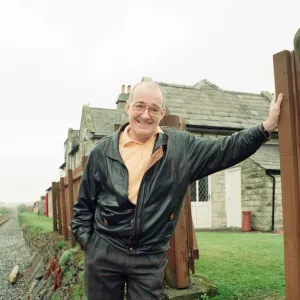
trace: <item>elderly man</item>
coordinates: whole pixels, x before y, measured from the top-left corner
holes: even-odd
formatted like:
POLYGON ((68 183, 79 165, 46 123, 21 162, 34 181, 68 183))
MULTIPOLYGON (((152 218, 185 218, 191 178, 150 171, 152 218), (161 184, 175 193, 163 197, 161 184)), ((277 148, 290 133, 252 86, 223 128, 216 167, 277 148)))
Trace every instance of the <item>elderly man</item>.
POLYGON ((166 252, 169 247, 169 242, 177 223, 183 200, 189 184, 201 178, 230 167, 248 158, 265 142, 270 139, 270 133, 276 129, 283 97, 281 93, 271 104, 268 118, 261 124, 220 139, 199 139, 187 132, 166 128, 160 128, 159 124, 166 112, 164 95, 159 85, 154 82, 141 82, 133 88, 125 107, 130 121, 112 135, 101 139, 90 153, 82 179, 77 201, 74 206, 74 217, 72 221, 72 231, 85 253, 86 292, 89 300, 99 299, 114 300, 123 299, 124 286, 126 282, 128 300, 146 299, 160 299, 165 266, 167 265, 166 252))

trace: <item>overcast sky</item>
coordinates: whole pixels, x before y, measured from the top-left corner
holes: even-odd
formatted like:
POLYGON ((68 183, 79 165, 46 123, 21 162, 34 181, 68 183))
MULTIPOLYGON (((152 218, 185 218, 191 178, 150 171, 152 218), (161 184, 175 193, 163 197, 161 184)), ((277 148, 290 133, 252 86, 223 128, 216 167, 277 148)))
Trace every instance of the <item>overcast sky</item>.
POLYGON ((263 90, 274 92, 273 62, 272 57, 276 52, 293 49, 293 37, 300 25, 300 0, 239 1, 165 0, 146 1, 138 0, 80 1, 46 0, 2 0, 0 4, 0 120, 1 139, 0 156, 0 202, 35 202, 53 182, 59 180, 59 167, 64 161, 64 144, 69 126, 79 130, 82 106, 88 104, 93 107, 114 108, 122 84, 134 85, 145 75, 157 81, 191 85, 205 78, 224 89, 259 93, 263 90))

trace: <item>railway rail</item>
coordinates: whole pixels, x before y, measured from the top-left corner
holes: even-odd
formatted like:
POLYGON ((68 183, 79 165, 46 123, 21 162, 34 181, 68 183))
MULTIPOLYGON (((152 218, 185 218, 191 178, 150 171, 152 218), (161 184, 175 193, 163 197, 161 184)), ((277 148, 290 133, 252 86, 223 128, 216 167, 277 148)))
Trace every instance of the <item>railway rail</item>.
POLYGON ((2 225, 10 219, 16 215, 14 214, 10 214, 8 215, 0 216, 0 227, 2 225))

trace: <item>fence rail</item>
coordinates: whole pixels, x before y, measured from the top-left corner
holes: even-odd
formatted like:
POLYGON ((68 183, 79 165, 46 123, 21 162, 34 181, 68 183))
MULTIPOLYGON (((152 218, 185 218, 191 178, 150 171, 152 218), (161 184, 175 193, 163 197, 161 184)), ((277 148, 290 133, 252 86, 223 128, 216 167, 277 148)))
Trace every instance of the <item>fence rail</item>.
POLYGON ((77 168, 73 170, 69 169, 67 176, 61 178, 59 182, 53 182, 52 185, 53 216, 53 230, 56 231, 63 235, 65 240, 71 240, 71 245, 75 246, 76 242, 71 231, 71 227, 70 226, 73 215, 73 208, 78 192, 83 172, 87 159, 87 157, 83 157, 81 165, 77 168))

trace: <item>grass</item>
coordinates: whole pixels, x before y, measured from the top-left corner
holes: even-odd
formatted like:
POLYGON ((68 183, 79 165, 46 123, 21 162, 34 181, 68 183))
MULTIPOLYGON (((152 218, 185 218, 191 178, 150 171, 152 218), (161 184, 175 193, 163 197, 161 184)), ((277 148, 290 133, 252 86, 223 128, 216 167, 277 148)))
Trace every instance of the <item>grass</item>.
POLYGON ((53 220, 43 215, 39 215, 34 213, 24 212, 23 213, 19 213, 19 220, 21 225, 30 228, 32 232, 52 232, 53 230, 53 220))
POLYGON ((197 239, 200 256, 200 260, 195 260, 196 269, 196 273, 209 279, 218 285, 220 295, 212 299, 257 299, 261 300, 266 299, 284 299, 285 288, 284 273, 283 240, 283 236, 263 233, 201 232, 197 232, 197 239))

